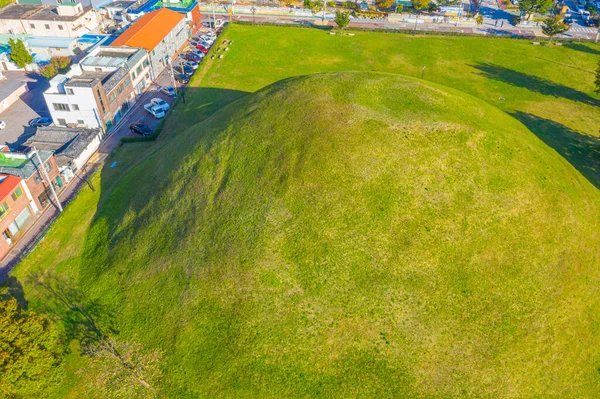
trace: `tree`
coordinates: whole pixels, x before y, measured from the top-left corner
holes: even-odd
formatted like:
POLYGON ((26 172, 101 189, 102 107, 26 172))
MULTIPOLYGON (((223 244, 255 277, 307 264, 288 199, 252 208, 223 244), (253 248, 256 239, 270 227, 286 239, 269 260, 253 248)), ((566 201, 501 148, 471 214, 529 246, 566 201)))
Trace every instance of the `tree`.
POLYGON ((48 79, 50 79, 56 75, 57 73, 56 67, 52 64, 48 64, 41 68, 39 72, 40 72, 40 74, 48 79))
POLYGON ((522 12, 526 13, 526 19, 529 20, 534 12, 543 13, 549 10, 554 4, 554 0, 519 0, 519 7, 522 12))
POLYGON ((598 66, 596 71, 596 75, 595 84, 596 88, 595 92, 598 94, 600 94, 600 61, 599 59, 598 66))
POLYGON ((429 2, 429 3, 427 6, 427 10, 430 14, 431 13, 435 12, 439 10, 439 7, 437 3, 433 2, 429 2))
POLYGON ((21 39, 14 40, 13 38, 9 39, 10 53, 10 57, 11 61, 15 63, 19 68, 23 68, 27 65, 33 63, 33 56, 29 53, 21 39))
POLYGON ((88 387, 90 395, 102 398, 127 398, 138 397, 151 398, 157 396, 156 384, 162 375, 161 366, 163 355, 162 350, 145 351, 142 346, 134 342, 125 342, 118 341, 114 338, 108 338, 104 337, 94 344, 85 349, 86 354, 90 357, 89 369, 83 370, 90 378, 88 387))
POLYGON ((383 9, 389 9, 397 2, 394 0, 376 0, 376 4, 378 8, 383 9))
POLYGON ((45 316, 25 311, 21 308, 16 299, 7 295, 6 288, 0 294, 0 397, 47 397, 46 389, 59 383, 63 375, 63 349, 55 325, 45 316))
POLYGON ((411 0, 412 6, 416 13, 417 12, 418 13, 429 6, 429 0, 411 0))
POLYGON ((350 14, 348 11, 336 10, 335 15, 334 21, 339 27, 339 28, 343 30, 349 23, 350 21, 350 14))
POLYGON ((549 37, 549 42, 550 44, 554 36, 565 32, 569 30, 570 26, 562 22, 562 18, 559 16, 553 16, 555 17, 550 17, 544 20, 542 27, 542 31, 545 35, 549 37))
POLYGON ((482 25, 484 23, 484 19, 483 15, 479 14, 476 18, 476 22, 478 25, 482 25))

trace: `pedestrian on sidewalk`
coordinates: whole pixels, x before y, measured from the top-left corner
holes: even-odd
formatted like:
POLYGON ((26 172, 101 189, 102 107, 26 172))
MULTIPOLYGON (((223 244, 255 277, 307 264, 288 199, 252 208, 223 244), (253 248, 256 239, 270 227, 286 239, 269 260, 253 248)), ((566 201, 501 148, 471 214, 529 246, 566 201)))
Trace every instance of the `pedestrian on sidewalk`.
POLYGON ((495 21, 495 25, 497 28, 498 22, 498 20, 495 21))

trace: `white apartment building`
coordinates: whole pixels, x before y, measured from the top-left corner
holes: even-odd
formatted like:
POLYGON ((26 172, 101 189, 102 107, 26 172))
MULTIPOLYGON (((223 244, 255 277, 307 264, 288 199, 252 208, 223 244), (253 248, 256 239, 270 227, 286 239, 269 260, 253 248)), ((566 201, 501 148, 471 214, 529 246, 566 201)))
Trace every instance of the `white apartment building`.
POLYGON ((66 3, 58 5, 24 4, 11 4, 6 6, 0 10, 0 33, 5 34, 29 34, 38 36, 57 37, 65 37, 76 38, 90 32, 98 26, 98 21, 95 11, 90 7, 84 8, 81 3, 66 3))
POLYGON ((50 86, 43 94, 54 123, 60 126, 99 128, 109 130, 119 121, 151 83, 150 66, 146 50, 123 47, 112 47, 98 46, 78 64, 72 66, 67 74, 54 76, 50 81, 50 86))

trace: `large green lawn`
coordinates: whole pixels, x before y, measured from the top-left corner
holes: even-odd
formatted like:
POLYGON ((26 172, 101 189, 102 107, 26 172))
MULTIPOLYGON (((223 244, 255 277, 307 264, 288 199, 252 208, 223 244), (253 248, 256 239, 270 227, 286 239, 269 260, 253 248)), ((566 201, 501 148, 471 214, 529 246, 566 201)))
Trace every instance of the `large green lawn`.
MULTIPOLYGON (((164 397, 256 396, 258 392, 271 397, 334 395, 337 382, 342 393, 351 396, 352 383, 335 381, 345 370, 340 366, 330 375, 323 357, 319 377, 305 364, 307 374, 279 373, 266 354, 279 349, 275 341, 267 340, 259 352, 266 357, 264 362, 250 362, 242 345, 262 341, 239 330, 252 327, 261 334, 260 321, 270 319, 244 301, 244 292, 231 293, 232 288, 252 277, 250 287, 276 291, 287 278, 266 267, 258 276, 228 268, 226 277, 211 269, 201 275, 182 260, 223 259, 225 253, 248 267, 240 253, 227 253, 227 234, 235 235, 237 226, 233 221, 221 231, 209 222, 201 225, 185 220, 186 214, 172 208, 188 209, 203 196, 184 196, 186 203, 174 202, 194 178, 224 180, 218 165, 207 171, 184 156, 200 141, 208 148, 207 132, 219 125, 219 120, 188 129, 228 104, 273 83, 290 77, 337 71, 376 71, 420 77, 424 67, 424 79, 468 93, 514 116, 553 149, 586 178, 572 180, 589 191, 600 185, 599 152, 600 100, 593 93, 593 73, 600 54, 599 46, 580 44, 549 48, 515 40, 454 37, 414 37, 396 34, 362 33, 341 37, 318 30, 233 25, 224 36, 233 41, 223 59, 207 60, 186 92, 186 104, 178 101, 157 142, 122 146, 106 164, 118 161, 117 168, 105 168, 94 177, 95 192, 85 188, 66 210, 33 253, 10 274, 24 287, 30 309, 44 311, 43 300, 28 279, 33 272, 58 276, 104 308, 122 337, 166 349, 168 360, 163 389, 164 397), (199 230, 189 246, 173 244, 191 228, 199 230), (170 231, 160 213, 182 218, 170 231), (223 241, 213 248, 198 250, 198 244, 216 238, 223 241), (235 315, 237 306, 257 317, 249 321, 235 315), (214 287, 213 297, 198 295, 214 287), (233 315, 229 321, 223 318, 225 310, 233 315), (162 191, 167 184, 173 192, 167 195, 162 191), (251 371, 244 367, 259 367, 260 374, 251 371), (282 390, 268 391, 270 383, 282 390), (235 370, 234 377, 221 364, 235 370), (176 259, 169 258, 174 251, 179 251, 176 259), (230 360, 240 355, 238 364, 230 360)), ((414 345, 429 352, 427 365, 418 354, 408 357, 424 368, 416 376, 425 396, 487 393, 496 397, 502 392, 486 389, 495 378, 477 375, 478 390, 470 390, 467 379, 460 379, 460 391, 437 389, 423 381, 433 378, 445 387, 453 380, 447 375, 428 373, 426 366, 447 368, 453 361, 466 360, 444 345, 421 341, 414 345), (448 349, 450 353, 433 353, 438 348, 448 349)), ((537 296, 542 294, 539 284, 545 278, 567 281, 574 290, 554 299, 567 301, 578 315, 586 308, 579 302, 582 297, 568 298, 582 283, 573 272, 583 265, 576 265, 575 269, 556 271, 557 275, 528 276, 537 296)), ((49 395, 56 397, 81 397, 83 378, 78 372, 85 360, 74 351, 68 356, 66 382, 49 395)), ((359 350, 350 361, 364 365, 382 384, 415 383, 409 373, 395 373, 384 363, 372 364, 372 358, 359 350)), ((479 314, 486 314, 485 291, 478 292, 449 315, 470 324, 466 304, 477 305, 479 314)), ((569 333, 583 337, 577 349, 589 356, 589 346, 597 344, 587 329, 574 328, 569 333)), ((473 362, 455 369, 458 378, 467 375, 471 367, 480 367, 486 353, 471 353, 473 362)), ((325 337, 339 350, 345 338, 354 339, 362 333, 346 327, 342 335, 325 337)), ((498 327, 510 334, 525 334, 520 320, 508 319, 498 327)), ((526 344, 535 345, 534 336, 519 342, 523 363, 535 358, 536 349, 526 349, 526 344)), ((459 101, 446 105, 443 113, 469 119, 469 115, 459 101)), ((499 322, 489 315, 473 322, 472 330, 449 323, 444 326, 476 334, 484 321, 499 322)), ((458 270, 452 270, 457 283, 468 295, 475 286, 458 270)), ((590 375, 576 375, 573 379, 588 386, 578 392, 598 393, 590 375)), ((379 326, 368 335, 383 342, 398 337, 379 326)), ((293 115, 284 103, 267 102, 281 127, 287 114, 277 115, 279 107, 293 115)), ((307 342, 318 345, 314 338, 294 341, 300 355, 310 354, 307 342)), ((558 325, 567 330, 568 324, 544 325, 541 317, 533 327, 546 332, 558 325)), ((252 234, 242 229, 245 248, 254 246, 252 234)), ((540 297, 524 297, 520 305, 533 307, 540 297)), ((305 248, 291 246, 287 255, 296 259, 305 248)), ((532 383, 531 394, 551 385, 539 381, 532 383)), ((560 375, 560 364, 552 362, 547 365, 553 376, 560 375)), ((576 366, 577 353, 566 356, 567 368, 576 366)), ((522 365, 522 375, 544 375, 543 366, 531 373, 522 365)), ((422 288, 429 283, 415 271, 414 282, 422 288)), ((512 361, 506 353, 489 352, 500 356, 493 362, 512 361)), ((515 379, 512 390, 525 386, 513 373, 505 373, 515 379)), ((282 367, 291 367, 295 364, 282 352, 282 367)), ((571 192, 562 179, 552 188, 571 192)), ((510 297, 528 294, 515 285, 510 297)), ((221 118, 245 117, 228 111, 221 114, 221 118)), ((348 368, 349 378, 361 379, 354 368, 348 368)), ((290 337, 282 332, 269 330, 273 337, 290 337)), ((407 98, 398 98, 398 103, 410 108, 407 98)), ((241 130, 248 129, 241 118, 236 126, 241 130)), ((557 348, 575 341, 565 340, 555 343, 557 348)), ((215 216, 213 209, 196 217, 215 216)), ((470 351, 485 349, 471 342, 470 351)), ((552 239, 569 240, 564 232, 552 239)), ((248 121, 263 121, 248 113, 248 121)), ((473 115, 474 123, 481 124, 480 115, 473 115)), ((428 331, 427 326, 421 325, 414 331, 428 331)), ((553 320, 570 316, 559 312, 553 320)), ((363 392, 385 392, 371 387, 363 392)), ((429 115, 424 111, 419 117, 426 121, 429 115)), ((498 300, 501 292, 490 287, 498 300)), ((473 368, 473 375, 487 371, 473 368)), ((221 192, 218 184, 211 196, 221 192)), ((560 162, 550 158, 555 169, 560 162)), ((311 313, 311 304, 301 302, 311 313)), ((441 335, 430 338, 445 342, 441 335)), ((572 245, 577 250, 593 249, 572 245)), ((547 289, 560 290, 553 283, 547 289)), ((263 124, 265 132, 274 127, 263 124)), ((596 360, 584 359, 586 366, 596 360)), ((427 302, 415 306, 429 308, 427 302)), ((215 160, 225 154, 214 153, 215 160)), ((510 149, 510 140, 502 141, 510 149)), ((562 254, 568 263, 570 254, 562 254)))

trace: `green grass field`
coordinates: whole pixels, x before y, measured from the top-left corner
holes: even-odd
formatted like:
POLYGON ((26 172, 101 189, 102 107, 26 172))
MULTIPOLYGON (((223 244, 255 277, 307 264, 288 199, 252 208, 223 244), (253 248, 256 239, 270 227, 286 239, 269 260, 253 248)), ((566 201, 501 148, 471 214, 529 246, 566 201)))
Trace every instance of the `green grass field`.
MULTIPOLYGON (((13 284, 22 284, 30 309, 44 312, 47 299, 33 287, 30 276, 37 272, 83 293, 83 305, 92 304, 99 321, 112 325, 121 337, 166 350, 165 374, 160 389, 162 397, 597 397, 600 390, 597 286, 599 259, 599 151, 600 101, 592 92, 593 73, 600 47, 580 44, 548 48, 516 40, 364 33, 339 38, 318 30, 233 25, 224 35, 233 42, 223 58, 202 65, 186 94, 186 104, 177 103, 157 142, 122 146, 109 160, 119 164, 94 176, 95 192, 84 188, 33 253, 12 272, 13 284), (253 96, 247 95, 271 84, 292 77, 339 71, 362 71, 282 82, 253 96), (424 66, 424 81, 394 77, 394 73, 419 78, 424 66)), ((78 372, 85 363, 73 341, 64 384, 47 396, 82 397, 85 375, 78 372)))

